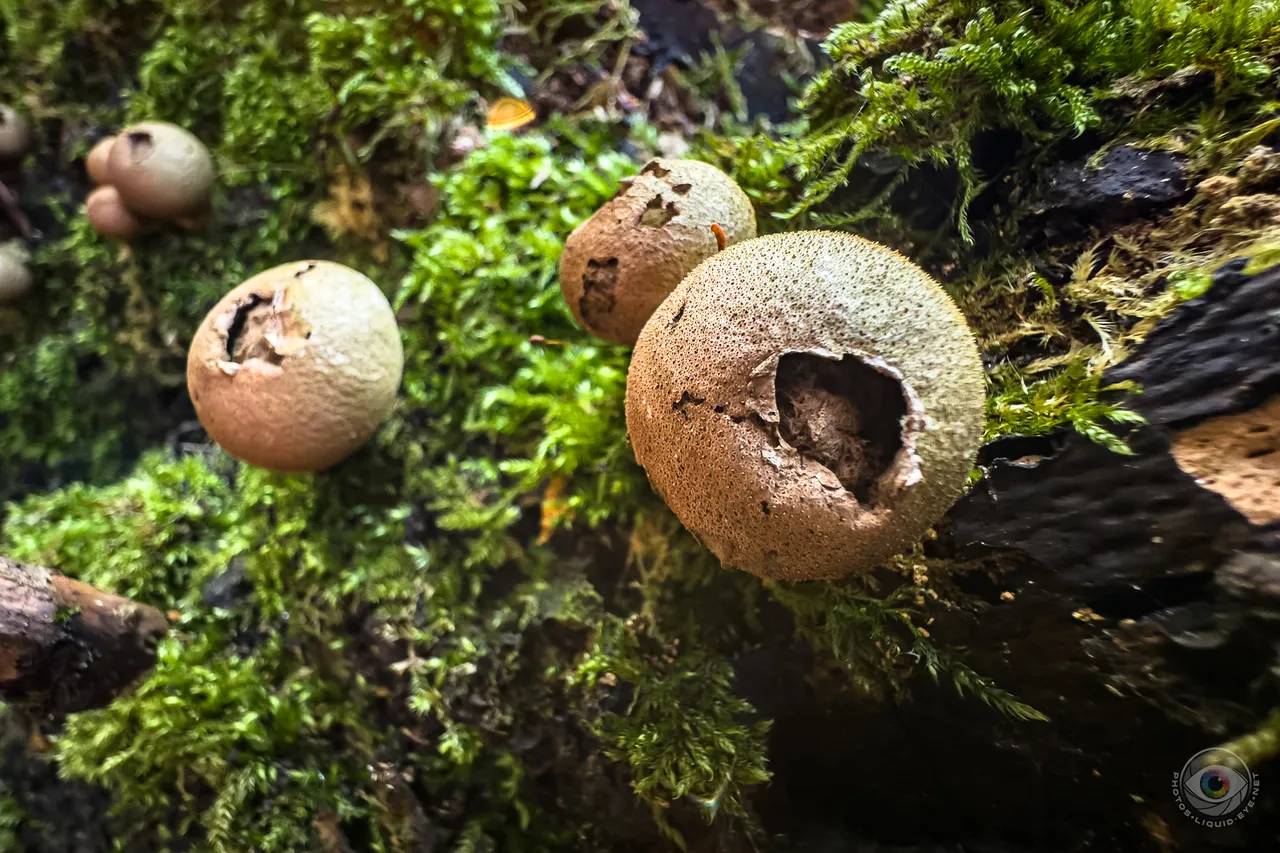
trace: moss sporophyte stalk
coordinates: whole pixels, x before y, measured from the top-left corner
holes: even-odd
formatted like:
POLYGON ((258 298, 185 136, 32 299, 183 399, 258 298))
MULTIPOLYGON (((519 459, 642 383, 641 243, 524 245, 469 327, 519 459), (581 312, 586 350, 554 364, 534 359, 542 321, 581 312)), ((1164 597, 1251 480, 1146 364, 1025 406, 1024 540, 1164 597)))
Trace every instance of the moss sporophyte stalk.
MULTIPOLYGON (((992 739, 1072 740, 1057 714, 938 636, 945 615, 983 622, 997 605, 968 598, 965 581, 1002 575, 1020 557, 952 554, 942 516, 963 490, 982 439, 1078 433, 1122 455, 1138 417, 1104 374, 1180 303, 1203 295, 1222 260, 1280 244, 1268 206, 1277 185, 1262 153, 1274 137, 1280 3, 1238 0, 912 0, 834 27, 786 125, 757 121, 694 85, 741 71, 722 50, 665 73, 629 3, 273 0, 1 0, 0 130, 28 124, 31 146, 0 174, 39 236, 0 234, 0 551, 169 613, 173 624, 149 676, 105 708, 73 715, 34 765, 24 745, 0 775, 0 849, 65 850, 75 844, 38 810, 44 796, 79 796, 102 848, 229 853, 731 849, 767 848, 769 798, 804 765, 784 760, 774 676, 797 675, 786 701, 861 710, 937 681, 994 707, 992 739), (694 179, 670 183, 680 164, 730 186, 695 232, 698 258, 633 315, 636 351, 589 320, 625 247, 586 251, 562 291, 570 236, 600 211, 626 207, 640 233, 694 217, 694 179), (176 213, 133 208, 101 143, 145 122, 165 122, 206 145, 212 174, 199 212, 163 228, 136 221, 176 213), (1175 156, 1186 192, 1121 222, 1047 207, 1045 163, 1094 168, 1120 146, 1175 156), (329 354, 349 358, 350 393, 329 377, 256 409, 235 396, 247 360, 263 370, 339 319, 329 354), (310 258, 349 289, 351 302, 310 315, 306 295, 257 277, 310 258), (484 129, 486 110, 505 96, 529 101, 539 118, 512 131, 484 129), (378 340, 368 363, 343 347, 361 305, 378 340), (342 437, 305 433, 326 410, 342 437), (45 782, 7 777, 20 760, 45 782)), ((3 727, 30 738, 10 712, 3 727)))

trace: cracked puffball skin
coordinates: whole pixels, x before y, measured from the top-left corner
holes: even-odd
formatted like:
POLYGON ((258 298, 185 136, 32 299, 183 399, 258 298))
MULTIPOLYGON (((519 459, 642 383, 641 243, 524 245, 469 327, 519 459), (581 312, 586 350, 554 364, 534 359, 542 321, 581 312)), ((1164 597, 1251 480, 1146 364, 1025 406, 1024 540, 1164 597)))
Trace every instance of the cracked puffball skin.
POLYGON ((578 324, 593 335, 617 343, 633 345, 648 317, 692 269, 719 249, 712 225, 721 227, 728 245, 756 236, 755 214, 749 198, 729 176, 712 165, 692 160, 654 158, 634 177, 624 181, 618 194, 568 236, 560 263, 561 291, 578 324))
POLYGON ((751 239, 714 256, 692 271, 648 320, 635 347, 627 381, 626 419, 635 455, 658 493, 682 521, 725 565, 764 577, 793 580, 832 578, 870 569, 918 541, 962 493, 983 435, 985 379, 975 341, 963 317, 941 287, 919 268, 890 249, 850 235, 830 232, 802 232, 751 239))
POLYGON ((366 443, 392 410, 403 370, 403 349, 394 314, 385 296, 370 279, 350 268, 328 261, 298 261, 264 271, 232 290, 209 312, 195 335, 188 357, 188 387, 197 415, 211 438, 231 455, 249 464, 283 473, 317 472, 338 463, 366 443))

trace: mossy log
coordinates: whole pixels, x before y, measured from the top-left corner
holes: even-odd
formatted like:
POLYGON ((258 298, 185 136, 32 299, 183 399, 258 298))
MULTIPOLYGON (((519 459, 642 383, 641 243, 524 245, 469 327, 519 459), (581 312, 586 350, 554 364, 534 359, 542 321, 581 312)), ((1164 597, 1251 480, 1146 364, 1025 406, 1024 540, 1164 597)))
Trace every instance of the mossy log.
POLYGON ((41 568, 0 557, 0 699, 56 716, 105 705, 154 664, 156 643, 168 628, 166 617, 155 609, 41 568))
MULTIPOLYGON (((1278 453, 1258 455, 1274 410, 1278 278, 1264 266, 1280 240, 1280 0, 903 0, 866 25, 846 3, 820 58, 786 20, 733 34, 714 10, 744 5, 806 19, 827 0, 630 0, 581 17, 567 0, 380 3, 29 2, 0 5, 4 37, 0 100, 32 110, 41 145, 6 181, 31 222, 33 292, 0 320, 0 550, 145 601, 172 602, 183 611, 183 642, 168 642, 148 680, 99 711, 70 717, 52 746, 0 726, 0 850, 263 853, 407 851, 676 851, 769 851, 1043 851, 1280 848, 1276 765, 1262 765, 1258 809, 1227 830, 1204 830, 1178 811, 1168 783, 1194 751, 1231 741, 1274 750, 1278 679, 1275 488, 1244 488, 1278 453), (578 331, 554 281, 562 242, 656 154, 713 161, 752 197, 762 231, 841 229, 895 248, 943 284, 976 334, 989 381, 983 471, 938 530, 876 572, 879 582, 769 583, 728 570, 676 524, 633 463, 622 412, 629 353, 578 331), (273 477, 213 453, 180 384, 191 331, 225 293, 253 274, 299 257, 332 258, 381 282, 397 307, 407 362, 401 401, 385 430, 348 462, 317 477, 273 477), (206 224, 142 235, 126 250, 95 237, 80 211, 90 189, 83 159, 102 137, 143 119, 173 121, 199 136, 223 169, 206 224), (481 132, 495 97, 521 90, 540 118, 518 134, 481 132), (819 69, 794 113, 788 80, 819 69), (1100 390, 1123 380, 1145 390, 1125 400, 1100 390), (804 119, 756 132, 747 118, 804 119)), ((20 646, 47 688, 100 702, 147 662, 146 644, 96 647, 74 606, 59 613, 52 579, 53 619, 40 628, 65 658, 20 646)), ((49 704, 33 680, 24 701, 49 704)), ((23 236, 0 216, 0 239, 23 236)))

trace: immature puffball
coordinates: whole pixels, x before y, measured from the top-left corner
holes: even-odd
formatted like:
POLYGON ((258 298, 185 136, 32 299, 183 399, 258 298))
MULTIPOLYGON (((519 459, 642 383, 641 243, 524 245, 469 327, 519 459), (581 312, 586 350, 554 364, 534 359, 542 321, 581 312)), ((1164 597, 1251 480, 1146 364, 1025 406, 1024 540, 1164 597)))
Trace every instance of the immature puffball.
POLYGON ((123 201, 135 215, 166 220, 173 220, 199 213, 207 206, 215 177, 214 163, 208 150, 195 136, 175 125, 162 122, 144 122, 124 129, 111 147, 107 162, 110 183, 117 188, 123 201))
POLYGON ((126 242, 146 231, 146 226, 124 204, 116 187, 107 185, 98 187, 90 193, 86 200, 86 216, 94 230, 104 238, 126 242))
POLYGON ((680 519, 726 566, 777 579, 831 578, 868 569, 917 542, 961 494, 981 440, 984 423, 984 375, 976 345, 962 315, 937 283, 916 266, 886 247, 843 233, 810 232, 761 237, 724 250, 696 268, 647 321, 634 350, 627 383, 626 418, 635 455, 656 490, 680 519))
POLYGON ((16 301, 30 291, 33 283, 32 275, 26 264, 27 254, 23 248, 15 243, 0 244, 0 305, 16 301))
POLYGON ((91 181, 98 186, 110 184, 110 171, 109 160, 111 151, 117 137, 111 136, 103 139, 94 145, 86 159, 86 170, 91 181))
POLYGON ((0 105, 0 160, 9 161, 21 159, 29 149, 31 141, 31 129, 26 119, 10 107, 6 105, 0 105))
POLYGON ((263 271, 232 290, 210 311, 193 338, 188 360, 188 387, 197 415, 212 439, 232 455, 252 465, 285 473, 320 471, 337 463, 362 446, 391 412, 403 370, 403 350, 394 314, 385 296, 370 279, 350 268, 326 261, 299 261, 263 271))
POLYGON ((719 225, 728 246, 756 235, 755 214, 749 198, 728 175, 711 165, 691 160, 656 158, 635 177, 623 182, 622 191, 568 236, 559 266, 562 294, 579 325, 596 336, 622 344, 633 344, 649 316, 695 266, 719 250, 718 241, 710 226, 719 225))

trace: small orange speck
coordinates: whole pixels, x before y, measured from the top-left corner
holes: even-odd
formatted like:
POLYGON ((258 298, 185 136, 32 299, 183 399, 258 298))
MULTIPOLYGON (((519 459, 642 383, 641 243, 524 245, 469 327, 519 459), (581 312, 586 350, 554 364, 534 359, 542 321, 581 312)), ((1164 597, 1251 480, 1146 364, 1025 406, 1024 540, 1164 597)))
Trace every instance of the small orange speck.
POLYGON ((493 104, 489 110, 486 119, 486 124, 490 129, 501 130, 514 130, 524 126, 536 120, 537 116, 536 112, 528 102, 521 99, 510 97, 503 97, 493 104))

